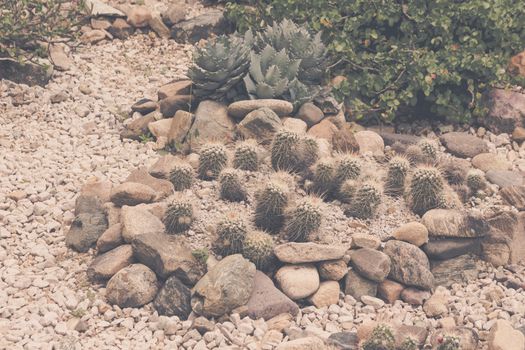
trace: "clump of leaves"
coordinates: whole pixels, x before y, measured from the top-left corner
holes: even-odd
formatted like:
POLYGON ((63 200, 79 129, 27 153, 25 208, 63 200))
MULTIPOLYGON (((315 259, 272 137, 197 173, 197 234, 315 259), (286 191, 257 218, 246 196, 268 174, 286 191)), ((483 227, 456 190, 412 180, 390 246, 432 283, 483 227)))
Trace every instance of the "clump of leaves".
POLYGON ((0 0, 0 59, 9 58, 24 61, 35 61, 37 57, 46 55, 46 51, 41 44, 67 41, 73 39, 77 32, 74 28, 78 23, 85 7, 84 1, 54 0, 0 0))

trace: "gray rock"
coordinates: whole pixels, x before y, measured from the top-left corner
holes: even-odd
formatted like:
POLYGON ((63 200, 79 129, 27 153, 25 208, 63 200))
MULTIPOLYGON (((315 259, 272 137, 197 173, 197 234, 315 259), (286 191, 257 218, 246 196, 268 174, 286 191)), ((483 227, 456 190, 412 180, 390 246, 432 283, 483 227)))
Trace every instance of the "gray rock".
POLYGON ((84 213, 76 216, 65 239, 66 245, 80 252, 84 252, 88 251, 90 247, 94 246, 98 239, 107 228, 107 220, 105 214, 99 213, 96 214, 84 213))
POLYGON ((87 269, 87 276, 93 281, 103 281, 109 279, 119 271, 133 263, 133 251, 130 245, 122 245, 116 248, 96 257, 87 269))
POLYGON ((286 294, 290 299, 295 300, 306 298, 316 292, 320 284, 319 274, 316 268, 313 264, 300 264, 296 265, 286 265, 280 268, 275 274, 275 279, 277 284, 285 295, 286 294))
POLYGON ((525 211, 525 186, 507 186, 500 190, 500 194, 503 199, 509 204, 521 211, 525 211))
POLYGON ((255 275, 254 284, 254 288, 249 300, 246 305, 247 309, 247 315, 254 320, 261 318, 268 320, 280 314, 288 313, 294 316, 298 313, 299 308, 295 302, 294 302, 279 290, 275 286, 271 279, 263 273, 258 270, 255 275))
POLYGON ((133 111, 138 112, 144 115, 152 112, 156 110, 158 106, 157 102, 151 100, 146 98, 143 98, 134 103, 131 107, 132 112, 133 111))
POLYGON ((320 122, 324 117, 323 111, 314 104, 310 102, 306 102, 301 106, 296 114, 296 118, 300 119, 307 123, 308 127, 310 127, 320 122))
POLYGON ((174 186, 170 181, 163 179, 156 178, 150 175, 145 167, 142 167, 131 172, 131 173, 126 180, 126 183, 130 182, 143 184, 153 189, 156 193, 156 199, 161 199, 169 196, 174 193, 174 186))
POLYGON ((254 279, 256 270, 254 264, 245 259, 239 254, 234 254, 226 257, 220 261, 204 275, 204 276, 195 286, 192 291, 191 303, 193 311, 200 315, 208 317, 218 317, 230 312, 232 310, 247 303, 252 293, 254 286, 254 279))
POLYGON ((129 206, 124 206, 121 211, 122 237, 126 242, 131 243, 132 239, 137 236, 142 234, 151 235, 160 233, 164 233, 165 229, 164 225, 158 217, 151 213, 145 208, 129 206))
POLYGON ((212 33, 216 35, 226 34, 230 29, 221 9, 209 9, 200 15, 196 17, 176 23, 172 28, 171 33, 173 38, 178 42, 184 42, 195 43, 202 39, 206 39, 212 33))
POLYGON ((448 287, 455 283, 463 284, 467 281, 477 279, 480 267, 479 264, 479 258, 469 255, 463 255, 458 257, 441 261, 432 261, 432 266, 431 271, 434 276, 436 285, 448 287))
POLYGON ((25 84, 31 86, 38 85, 43 87, 48 83, 51 78, 53 71, 53 66, 47 62, 47 66, 30 63, 26 63, 24 64, 14 60, 4 59, 0 61, 0 77, 18 84, 25 84))
POLYGON ((86 8, 90 10, 90 14, 94 17, 102 16, 113 17, 125 17, 125 15, 122 11, 118 10, 103 2, 99 0, 86 0, 86 8))
POLYGON ((226 144, 232 142, 234 138, 234 133, 235 125, 228 115, 226 106, 220 103, 212 101, 202 101, 199 105, 195 113, 195 119, 186 139, 185 143, 191 147, 191 149, 197 148, 208 142, 220 140, 221 142, 226 144))
POLYGON ((326 342, 334 347, 339 350, 359 350, 359 339, 356 332, 339 332, 337 333, 332 333, 328 338, 326 342))
POLYGON ((74 212, 75 216, 82 214, 103 214, 104 210, 102 201, 97 197, 89 195, 80 195, 75 202, 75 210, 74 212))
POLYGON ((479 255, 481 251, 481 241, 477 238, 452 238, 448 239, 432 240, 422 247, 429 258, 441 260, 449 259, 466 254, 472 254, 479 255))
POLYGON ((525 95, 521 92, 513 91, 506 89, 492 89, 484 97, 484 103, 488 108, 488 112, 484 118, 479 118, 478 121, 483 125, 496 134, 505 133, 512 133, 516 126, 524 126, 525 110, 525 95))
POLYGON ((240 135, 245 139, 255 139, 262 143, 270 143, 274 135, 282 126, 281 121, 277 114, 270 109, 265 107, 249 112, 238 125, 237 129, 240 135))
POLYGON ((103 253, 115 248, 124 243, 122 235, 122 226, 119 222, 110 226, 98 239, 96 245, 97 250, 99 253, 103 253))
POLYGON ((450 153, 456 156, 466 158, 472 158, 477 155, 481 153, 487 153, 489 150, 487 144, 481 139, 480 139, 475 136, 462 132, 450 132, 441 136, 440 140, 442 143, 450 153))
POLYGON ((158 282, 155 273, 146 266, 139 264, 133 264, 122 269, 113 276, 108 282, 106 288, 106 297, 109 303, 117 305, 122 308, 131 307, 139 307, 152 301, 157 293, 158 289, 158 282))
POLYGON ((137 260, 155 271, 161 278, 165 278, 173 274, 185 284, 192 286, 203 276, 205 271, 203 266, 196 259, 191 252, 191 248, 185 244, 182 237, 158 233, 154 234, 141 234, 133 238, 132 243, 133 250, 137 260))
POLYGON ((194 118, 194 114, 182 110, 178 110, 175 114, 171 123, 170 128, 168 134, 168 142, 171 144, 181 144, 184 142, 193 122, 194 118))
POLYGON ((446 237, 465 238, 480 237, 486 235, 489 229, 487 222, 483 218, 452 209, 433 209, 426 212, 423 216, 421 222, 428 230, 429 237, 446 237))
POLYGON ((154 201, 157 195, 154 189, 146 185, 140 183, 132 182, 126 182, 113 188, 111 196, 111 201, 116 205, 121 207, 124 206, 132 206, 143 203, 150 203, 154 201))
POLYGON ((525 185, 524 176, 520 173, 515 171, 497 170, 489 170, 486 174, 487 180, 501 187, 512 186, 518 186, 525 185))
POLYGON ((191 290, 181 281, 175 276, 171 276, 166 281, 164 285, 160 290, 154 300, 154 305, 159 314, 160 315, 173 316, 177 316, 183 320, 187 319, 191 311, 191 290))
POLYGON ((434 287, 434 277, 430 271, 430 265, 427 257, 423 251, 416 246, 405 242, 392 240, 385 243, 384 253, 390 257, 392 264, 390 274, 390 278, 405 285, 412 286, 428 290, 434 287))
POLYGON ((233 103, 228 106, 228 113, 233 117, 237 119, 242 119, 249 113, 255 110, 266 107, 272 110, 280 117, 288 116, 292 113, 293 109, 293 105, 289 102, 284 100, 270 99, 259 99, 257 100, 248 100, 238 101, 233 103))
POLYGON ((382 282, 387 277, 390 272, 391 265, 390 258, 385 254, 376 250, 368 248, 362 248, 352 253, 351 263, 355 270, 367 279, 378 282, 382 282))
POLYGON ((345 294, 350 295, 357 300, 361 300, 361 297, 365 295, 372 296, 376 296, 377 292, 378 283, 367 279, 361 276, 354 270, 350 269, 347 274, 345 280, 345 286, 344 290, 345 294))
POLYGON ((291 242, 276 246, 274 249, 274 253, 278 259, 282 262, 294 264, 301 263, 326 261, 327 260, 333 260, 342 258, 345 254, 348 248, 346 246, 338 245, 328 245, 313 243, 312 242, 302 243, 291 242))
POLYGON ((189 111, 194 101, 191 95, 175 95, 173 96, 169 96, 159 101, 159 106, 161 114, 165 118, 170 118, 174 116, 177 111, 181 110, 185 111, 189 111))

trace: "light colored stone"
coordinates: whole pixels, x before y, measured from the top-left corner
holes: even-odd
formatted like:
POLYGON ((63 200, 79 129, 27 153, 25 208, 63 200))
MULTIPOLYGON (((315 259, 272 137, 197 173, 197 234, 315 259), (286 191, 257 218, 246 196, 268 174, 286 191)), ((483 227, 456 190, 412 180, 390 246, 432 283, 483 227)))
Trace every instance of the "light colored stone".
POLYGON ((381 244, 381 240, 376 236, 370 234, 364 233, 355 233, 352 237, 352 244, 351 244, 353 248, 364 248, 377 249, 379 248, 381 244))
POLYGON ((110 278, 119 271, 132 263, 133 263, 133 252, 130 245, 122 245, 96 257, 87 269, 87 274, 90 279, 95 281, 106 280, 110 278))
POLYGON ((391 266, 390 257, 382 252, 368 248, 363 248, 353 251, 351 257, 351 264, 356 271, 364 277, 372 281, 381 282, 387 277, 390 272, 391 266))
POLYGON ((263 107, 247 114, 237 126, 237 129, 240 135, 245 139, 254 139, 262 143, 270 143, 274 135, 282 126, 281 120, 275 112, 267 107, 263 107))
POLYGON ((347 251, 347 247, 339 245, 326 245, 309 242, 303 243, 290 242, 276 246, 274 249, 274 253, 280 261, 294 264, 299 263, 316 262, 339 259, 343 257, 347 251))
POLYGON ((404 287, 403 285, 397 282, 390 280, 386 279, 379 284, 377 289, 377 293, 379 297, 380 297, 390 304, 394 304, 396 300, 400 299, 401 292, 403 291, 404 287))
POLYGON ((266 107, 274 111, 277 115, 281 117, 289 115, 293 110, 293 106, 290 102, 282 100, 272 99, 259 99, 255 100, 248 100, 238 101, 233 103, 228 106, 228 112, 233 118, 240 119, 246 116, 250 112, 261 108, 266 107))
POLYGON ((334 304, 338 304, 337 303, 339 299, 340 287, 338 282, 334 281, 326 281, 320 283, 318 290, 312 295, 308 299, 310 303, 318 308, 320 308, 334 304))
POLYGON ((153 300, 158 290, 158 282, 155 273, 144 265, 138 264, 133 264, 117 272, 108 282, 106 289, 106 297, 109 303, 117 305, 122 308, 129 307, 138 307, 147 304, 153 300))
POLYGON ((379 155, 383 154, 385 145, 383 140, 380 135, 372 131, 366 130, 364 131, 360 131, 354 134, 356 140, 359 145, 359 153, 361 154, 370 153, 375 155, 379 155))
POLYGON ((491 328, 488 339, 488 350, 525 350, 525 336, 519 331, 514 329, 508 321, 504 320, 498 320, 491 328))
POLYGON ((303 134, 306 133, 307 129, 307 125, 303 120, 295 118, 288 118, 288 117, 282 119, 283 127, 288 130, 290 130, 299 134, 303 134))
POLYGON ((149 22, 152 18, 152 14, 150 10, 145 6, 135 6, 130 9, 127 13, 127 17, 128 23, 137 28, 147 27, 149 24, 149 22))
POLYGON ((99 253, 103 253, 112 249, 116 248, 124 242, 122 236, 122 225, 119 223, 115 223, 117 224, 112 225, 98 238, 97 242, 96 247, 99 253))
POLYGON ((305 337, 307 338, 302 338, 283 343, 276 348, 276 350, 316 350, 325 349, 325 344, 320 338, 316 337, 305 337))
POLYGON ((134 237, 143 234, 147 234, 151 235, 159 233, 164 233, 165 227, 159 218, 143 208, 131 206, 123 206, 121 212, 122 234, 123 239, 130 244, 134 237))
POLYGON ((168 137, 173 119, 171 118, 164 118, 166 119, 161 119, 157 121, 151 122, 148 124, 148 128, 151 133, 157 138, 162 137, 168 137))
POLYGON ((320 122, 324 118, 324 114, 321 109, 312 103, 308 102, 302 105, 299 109, 296 114, 296 118, 298 118, 306 122, 307 126, 310 127, 320 122))
POLYGON ((336 126, 326 118, 319 123, 314 125, 308 130, 307 134, 313 137, 326 140, 331 143, 334 135, 336 134, 338 130, 336 126))
POLYGON ((361 300, 365 305, 369 305, 373 307, 375 308, 373 309, 378 309, 384 306, 385 304, 386 303, 382 300, 378 298, 366 295, 361 296, 361 300))
POLYGON ((472 165, 477 168, 485 172, 492 170, 511 170, 511 164, 503 157, 498 154, 490 153, 481 153, 472 158, 472 165))
POLYGON ((428 231, 425 225, 417 222, 411 222, 401 226, 395 230, 391 235, 398 240, 401 240, 415 245, 419 247, 420 246, 428 242, 428 231))
POLYGON ((190 129, 194 119, 194 115, 192 113, 180 110, 175 113, 175 114, 172 120, 168 134, 168 142, 175 145, 183 143, 190 129))
POLYGON ((301 264, 299 265, 285 265, 278 270, 275 275, 275 279, 280 288, 290 299, 295 300, 306 298, 316 292, 320 284, 318 271, 313 264, 301 264))

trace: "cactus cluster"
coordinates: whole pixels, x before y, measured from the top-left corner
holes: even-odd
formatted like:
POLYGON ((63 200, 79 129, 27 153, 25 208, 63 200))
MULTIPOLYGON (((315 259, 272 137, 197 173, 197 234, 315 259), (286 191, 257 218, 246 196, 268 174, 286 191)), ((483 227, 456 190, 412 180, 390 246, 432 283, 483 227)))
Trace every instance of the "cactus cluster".
POLYGON ((241 253, 247 232, 247 228, 244 222, 241 218, 234 215, 230 215, 218 223, 216 230, 217 238, 216 247, 221 254, 226 255, 236 254, 241 253))
POLYGON ((240 173, 235 169, 226 169, 221 172, 219 179, 220 189, 220 195, 222 199, 230 201, 235 202, 245 201, 247 197, 247 192, 243 183, 240 178, 240 173))
POLYGON ((419 166, 413 172, 409 188, 409 196, 410 206, 413 212, 420 215, 431 209, 437 208, 443 205, 443 199, 444 181, 440 172, 437 168, 430 166, 419 166))
POLYGON ((170 173, 169 178, 172 183, 173 183, 175 191, 182 191, 190 188, 193 182, 194 176, 194 171, 191 165, 187 163, 183 162, 177 162, 170 173))
POLYGON ((259 163, 257 150, 256 146, 257 145, 250 141, 246 141, 237 145, 234 155, 233 164, 234 168, 247 171, 257 171, 259 163))
POLYGON ((312 192, 323 197, 330 197, 334 189, 335 173, 335 167, 331 159, 317 161, 315 166, 313 172, 311 191, 312 192))
POLYGON ((165 226, 168 233, 173 234, 181 233, 189 229, 193 221, 193 209, 192 204, 188 202, 183 200, 175 200, 168 205, 163 220, 165 226))
POLYGON ((283 227, 285 218, 285 209, 288 203, 288 190, 286 185, 278 181, 271 181, 263 187, 262 190, 258 191, 256 195, 255 216, 255 225, 262 229, 276 234, 283 227))
POLYGON ((387 194, 394 196, 398 196, 403 194, 405 189, 405 184, 407 175, 410 169, 410 162, 404 157, 400 156, 396 156, 391 159, 388 164, 387 176, 385 186, 387 194))
POLYGON ((362 219, 370 219, 375 215, 377 208, 381 202, 381 197, 382 193, 379 184, 372 182, 368 182, 359 185, 355 191, 351 199, 349 208, 346 210, 346 214, 350 216, 356 217, 362 219))
POLYGON ((228 159, 227 154, 226 148, 222 145, 218 143, 214 143, 212 144, 208 144, 203 146, 200 152, 200 156, 199 160, 198 171, 199 177, 204 180, 211 180, 216 179, 227 164, 228 159))
POLYGON ((277 132, 274 136, 271 146, 271 159, 272 167, 277 171, 282 170, 292 172, 298 172, 310 166, 316 162, 319 156, 319 147, 316 140, 310 137, 300 135, 291 131, 283 129, 277 132))
POLYGON ((395 338, 392 330, 388 325, 380 324, 374 328, 370 337, 366 340, 362 346, 363 350, 395 350, 395 338))
POLYGON ((467 173, 466 182, 467 185, 473 193, 476 193, 477 191, 485 189, 487 185, 486 179, 484 174, 483 171, 476 169, 472 169, 467 173))
POLYGON ((270 268, 274 261, 275 257, 273 252, 275 244, 272 236, 262 231, 251 231, 246 236, 243 244, 242 255, 256 265, 257 269, 264 271, 270 268))
POLYGON ((335 186, 337 187, 341 185, 344 181, 349 180, 353 180, 357 179, 360 175, 362 166, 361 161, 356 155, 350 154, 343 154, 338 157, 336 163, 337 163, 335 173, 335 186))
POLYGON ((410 337, 406 337, 399 348, 399 350, 418 350, 419 348, 418 344, 415 340, 410 337))
POLYGON ((460 350, 461 348, 460 340, 458 337, 450 336, 445 336, 440 339, 439 340, 439 344, 437 348, 437 350, 460 350))
POLYGON ((321 224, 322 218, 322 213, 320 205, 322 201, 316 197, 310 196, 302 198, 294 208, 288 213, 285 230, 287 238, 291 241, 295 241, 302 242, 307 240, 310 235, 318 230, 321 224))
POLYGON ((357 190, 358 186, 358 181, 356 180, 345 180, 340 186, 338 192, 338 198, 341 202, 346 203, 351 203, 352 199, 354 196, 357 190))
POLYGON ((435 141, 428 139, 424 139, 418 142, 418 146, 421 150, 422 153, 425 158, 425 160, 429 162, 433 162, 437 159, 438 153, 438 147, 435 141))

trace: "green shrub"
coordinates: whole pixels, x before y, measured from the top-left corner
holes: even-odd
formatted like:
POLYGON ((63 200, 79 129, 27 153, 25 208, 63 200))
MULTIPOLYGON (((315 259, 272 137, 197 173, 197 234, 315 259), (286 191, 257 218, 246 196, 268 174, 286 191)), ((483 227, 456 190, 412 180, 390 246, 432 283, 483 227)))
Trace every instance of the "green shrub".
POLYGON ((0 0, 0 58, 10 58, 20 60, 33 60, 37 57, 47 55, 41 44, 56 41, 62 41, 73 38, 74 33, 79 31, 71 28, 77 24, 84 6, 84 1, 48 0, 0 0))
POLYGON ((522 50, 525 40, 525 6, 513 0, 477 0, 465 1, 449 0, 415 1, 384 0, 380 1, 360 0, 251 0, 252 7, 245 10, 231 1, 227 6, 228 18, 237 22, 240 28, 251 26, 259 27, 267 23, 284 18, 289 18, 299 23, 308 23, 311 29, 322 32, 330 53, 339 62, 332 73, 348 77, 336 89, 337 97, 344 99, 350 114, 356 118, 368 116, 391 120, 401 114, 411 113, 418 116, 425 115, 445 117, 451 120, 467 120, 483 111, 480 102, 484 89, 495 84, 517 83, 525 86, 525 79, 510 77, 506 71, 509 58, 522 50))

